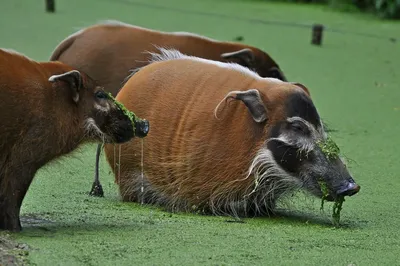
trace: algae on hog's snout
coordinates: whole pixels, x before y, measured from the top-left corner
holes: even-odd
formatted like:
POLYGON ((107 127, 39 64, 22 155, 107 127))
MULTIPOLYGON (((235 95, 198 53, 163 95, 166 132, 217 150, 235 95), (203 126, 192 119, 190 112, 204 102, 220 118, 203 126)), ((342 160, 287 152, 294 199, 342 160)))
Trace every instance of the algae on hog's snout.
MULTIPOLYGON (((339 158, 340 150, 338 146, 330 136, 325 141, 321 141, 317 142, 317 144, 328 160, 334 160, 339 158)), ((338 226, 340 222, 340 213, 342 209, 343 202, 345 201, 344 196, 338 196, 335 200, 333 207, 332 214, 333 222, 335 226, 338 226)), ((322 176, 318 181, 322 193, 321 204, 321 211, 324 207, 324 203, 329 195, 329 190, 327 185, 322 176)))
POLYGON ((118 101, 113 97, 111 93, 108 93, 108 97, 114 101, 114 102, 121 111, 129 118, 132 123, 133 129, 135 132, 135 124, 137 121, 137 117, 133 112, 128 110, 122 103, 118 101))
POLYGON ((327 139, 323 141, 318 141, 317 144, 325 155, 328 160, 333 160, 338 158, 339 156, 340 150, 338 146, 333 140, 331 137, 327 137, 327 139))

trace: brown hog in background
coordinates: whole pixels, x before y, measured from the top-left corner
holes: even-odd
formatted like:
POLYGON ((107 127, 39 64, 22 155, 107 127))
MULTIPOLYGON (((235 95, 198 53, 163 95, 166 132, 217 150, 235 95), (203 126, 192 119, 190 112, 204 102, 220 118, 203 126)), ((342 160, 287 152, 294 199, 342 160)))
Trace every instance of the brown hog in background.
POLYGON ((115 96, 122 86, 124 81, 129 74, 131 70, 146 65, 149 58, 147 52, 157 52, 157 46, 176 49, 186 54, 213 60, 227 62, 235 62, 253 70, 263 77, 272 77, 286 80, 285 76, 275 61, 266 53, 255 47, 239 43, 218 41, 202 36, 184 32, 162 32, 144 28, 116 21, 109 21, 85 28, 64 39, 55 49, 50 58, 51 61, 61 61, 78 69, 85 72, 115 96))
MULTIPOLYGON (((92 77, 115 96, 132 69, 146 65, 149 59, 146 51, 154 52, 158 51, 156 46, 176 49, 186 54, 213 60, 225 62, 235 62, 253 70, 263 77, 271 77, 286 80, 285 76, 276 62, 266 53, 255 47, 235 42, 223 42, 190 33, 180 32, 162 32, 135 26, 115 21, 110 21, 85 28, 69 36, 58 45, 49 60, 58 60, 85 72, 92 77)), ((95 175, 91 195, 100 196, 104 195, 99 179, 99 158, 102 147, 98 146, 96 158, 95 175)))
POLYGON ((134 135, 132 122, 129 118, 100 87, 98 87, 90 77, 60 62, 35 62, 22 55, 12 51, 0 49, 0 91, 1 95, 0 116, 0 230, 21 231, 21 226, 19 213, 25 195, 37 170, 55 158, 73 151, 79 144, 89 141, 119 143, 130 140, 134 135))
POLYGON ((328 158, 316 143, 327 138, 321 119, 305 87, 300 84, 283 82, 276 79, 262 78, 250 70, 236 64, 228 64, 184 55, 175 50, 161 49, 161 54, 153 54, 153 63, 139 69, 127 82, 116 97, 128 108, 134 108, 138 115, 147 117, 153 126, 144 143, 143 165, 145 170, 141 176, 141 160, 140 143, 132 141, 117 146, 117 154, 112 145, 105 145, 106 158, 114 172, 123 200, 160 205, 175 211, 188 211, 195 210, 207 213, 241 216, 273 214, 276 202, 280 197, 300 187, 319 197, 323 196, 319 182, 323 179, 329 191, 328 201, 339 197, 350 196, 358 192, 360 187, 356 184, 340 158, 328 158))

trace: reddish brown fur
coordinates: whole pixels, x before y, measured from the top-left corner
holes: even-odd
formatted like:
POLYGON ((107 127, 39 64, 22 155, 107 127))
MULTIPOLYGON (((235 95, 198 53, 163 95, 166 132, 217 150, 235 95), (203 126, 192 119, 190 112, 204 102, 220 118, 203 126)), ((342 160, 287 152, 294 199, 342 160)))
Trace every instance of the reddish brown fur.
POLYGON ((75 149, 80 143, 91 139, 86 134, 83 124, 89 112, 93 111, 93 95, 96 87, 91 79, 82 73, 83 85, 79 93, 80 99, 78 103, 73 101, 71 89, 66 82, 59 81, 53 84, 48 81, 50 76, 64 73, 73 70, 71 67, 59 62, 36 62, 16 53, 11 53, 0 49, 0 86, 1 96, 0 113, 1 119, 0 138, 0 229, 20 231, 19 211, 24 197, 37 170, 48 162, 75 149))
MULTIPOLYGON (((245 178, 250 165, 256 153, 265 141, 269 128, 265 123, 256 123, 251 117, 245 105, 240 101, 232 101, 221 105, 217 113, 218 119, 214 116, 214 110, 218 104, 232 90, 245 91, 249 89, 258 89, 267 108, 269 125, 273 125, 284 118, 283 102, 289 93, 302 90, 294 84, 268 79, 263 79, 234 70, 194 60, 181 59, 154 63, 143 68, 130 78, 116 98, 129 108, 134 108, 137 115, 145 117, 151 122, 151 130, 144 143, 145 202, 157 202, 179 210, 188 210, 193 206, 203 209, 213 208, 212 204, 219 208, 230 200, 241 200, 253 190, 255 184, 254 177, 245 178)), ((113 145, 106 145, 105 150, 108 162, 115 171, 115 178, 120 188, 120 192, 124 201, 141 201, 141 194, 137 188, 142 181, 140 175, 140 142, 132 141, 121 146, 120 176, 115 165, 118 161, 118 145, 115 154, 113 145)))
MULTIPOLYGON (((245 44, 230 42, 221 42, 195 35, 180 35, 137 27, 128 24, 118 23, 111 24, 100 24, 89 27, 67 38, 59 44, 51 56, 50 60, 57 60, 77 68, 87 73, 114 95, 116 95, 123 82, 129 74, 130 70, 146 65, 148 61, 148 55, 143 52, 147 51, 158 52, 154 45, 167 48, 174 48, 186 54, 218 61, 227 61, 221 57, 221 53, 234 52, 246 48, 250 48, 255 57, 255 61, 252 66, 261 76, 268 76, 271 68, 279 68, 278 64, 267 54, 259 49, 245 44)), ((233 59, 231 61, 238 62, 233 59)))

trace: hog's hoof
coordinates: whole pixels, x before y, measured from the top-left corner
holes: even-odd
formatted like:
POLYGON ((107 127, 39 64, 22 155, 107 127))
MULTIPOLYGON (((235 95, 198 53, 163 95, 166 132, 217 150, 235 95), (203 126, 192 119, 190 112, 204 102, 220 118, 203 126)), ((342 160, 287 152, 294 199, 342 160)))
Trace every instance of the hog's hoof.
POLYGON ((90 192, 89 193, 90 196, 100 197, 104 197, 104 192, 101 184, 99 183, 94 182, 92 186, 92 188, 90 192))

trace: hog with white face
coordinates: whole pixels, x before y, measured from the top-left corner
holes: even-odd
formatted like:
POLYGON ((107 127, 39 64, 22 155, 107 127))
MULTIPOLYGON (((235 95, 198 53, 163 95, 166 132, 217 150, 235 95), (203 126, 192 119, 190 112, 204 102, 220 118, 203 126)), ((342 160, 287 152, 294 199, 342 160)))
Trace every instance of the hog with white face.
POLYGON ((116 98, 129 108, 134 108, 138 115, 148 118, 152 125, 152 131, 144 141, 143 176, 141 170, 142 162, 139 143, 132 141, 121 145, 121 155, 118 159, 119 168, 115 168, 115 152, 113 146, 105 145, 106 157, 112 169, 119 169, 113 173, 124 201, 137 201, 164 206, 171 210, 188 211, 193 209, 215 214, 228 214, 238 216, 261 215, 273 212, 277 201, 281 196, 298 188, 302 188, 330 201, 357 193, 360 188, 355 182, 340 158, 336 147, 328 137, 307 88, 301 84, 284 82, 273 78, 263 78, 250 70, 235 64, 228 64, 184 55, 177 51, 161 49, 161 54, 153 54, 153 62, 137 71, 127 82, 116 98))

